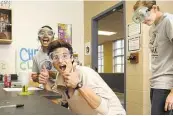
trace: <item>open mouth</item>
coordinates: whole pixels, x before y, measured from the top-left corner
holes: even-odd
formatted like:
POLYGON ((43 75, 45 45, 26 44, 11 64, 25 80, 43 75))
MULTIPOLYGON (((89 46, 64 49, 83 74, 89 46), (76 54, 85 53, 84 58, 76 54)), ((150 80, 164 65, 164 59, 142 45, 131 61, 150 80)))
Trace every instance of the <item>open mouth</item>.
POLYGON ((58 67, 63 71, 65 71, 66 67, 66 65, 62 65, 58 67))
POLYGON ((45 44, 48 44, 49 40, 43 40, 44 45, 45 44))

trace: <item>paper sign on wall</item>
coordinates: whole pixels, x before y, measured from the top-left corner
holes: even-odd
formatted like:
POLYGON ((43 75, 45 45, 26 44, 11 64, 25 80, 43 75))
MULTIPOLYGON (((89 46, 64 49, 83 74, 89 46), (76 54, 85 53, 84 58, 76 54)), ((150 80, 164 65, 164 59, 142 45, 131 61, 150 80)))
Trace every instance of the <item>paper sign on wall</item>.
POLYGON ((22 48, 17 49, 16 56, 16 70, 17 72, 24 71, 32 71, 32 64, 33 66, 32 60, 33 56, 35 56, 38 51, 38 49, 30 48, 26 48, 22 47, 22 48))
POLYGON ((128 37, 131 37, 132 36, 141 34, 141 24, 131 23, 132 24, 128 24, 128 29, 127 27, 128 31, 128 37))
POLYGON ((0 60, 0 73, 3 74, 8 73, 9 66, 7 62, 4 60, 0 60))
POLYGON ((138 36, 134 37, 129 38, 128 43, 128 50, 131 51, 135 51, 140 49, 140 37, 138 36))

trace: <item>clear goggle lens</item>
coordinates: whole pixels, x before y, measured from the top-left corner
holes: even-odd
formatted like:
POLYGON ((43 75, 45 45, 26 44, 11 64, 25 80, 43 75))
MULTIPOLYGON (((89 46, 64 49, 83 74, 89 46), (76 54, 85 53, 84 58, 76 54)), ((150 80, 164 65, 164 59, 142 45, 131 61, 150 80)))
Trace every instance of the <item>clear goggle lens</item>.
POLYGON ((65 53, 60 55, 59 53, 59 55, 55 53, 54 54, 53 52, 49 54, 49 58, 53 61, 59 61, 60 59, 65 60, 70 58, 70 54, 69 53, 65 53))
POLYGON ((149 14, 148 9, 147 7, 139 7, 134 13, 132 19, 135 23, 142 23, 148 16, 149 18, 149 14))
POLYGON ((40 37, 44 37, 46 35, 50 37, 53 37, 54 36, 54 32, 52 30, 48 31, 46 31, 40 30, 38 33, 39 38, 40 37))

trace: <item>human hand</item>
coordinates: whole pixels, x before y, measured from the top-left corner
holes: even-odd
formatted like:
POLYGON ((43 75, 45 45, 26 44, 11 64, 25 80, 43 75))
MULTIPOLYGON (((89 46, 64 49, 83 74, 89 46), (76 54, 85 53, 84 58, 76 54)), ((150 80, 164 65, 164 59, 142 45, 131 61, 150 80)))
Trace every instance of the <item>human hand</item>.
POLYGON ((35 82, 39 82, 38 75, 38 73, 36 72, 32 72, 31 75, 32 80, 35 82))
POLYGON ((39 83, 42 84, 47 84, 49 77, 49 73, 45 66, 43 66, 43 68, 39 75, 39 83))
POLYGON ((173 92, 170 92, 167 97, 166 99, 165 106, 165 111, 172 110, 173 108, 173 92))
POLYGON ((77 88, 76 87, 79 82, 79 73, 76 69, 76 65, 77 64, 73 65, 73 72, 69 73, 65 73, 62 75, 64 79, 64 81, 67 87, 73 88, 77 88))

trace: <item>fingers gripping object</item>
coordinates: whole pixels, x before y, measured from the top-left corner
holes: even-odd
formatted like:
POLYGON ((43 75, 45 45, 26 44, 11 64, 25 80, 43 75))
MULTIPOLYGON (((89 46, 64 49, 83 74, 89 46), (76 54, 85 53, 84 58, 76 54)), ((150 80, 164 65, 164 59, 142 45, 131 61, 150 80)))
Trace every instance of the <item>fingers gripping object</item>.
POLYGON ((146 7, 139 7, 136 11, 135 9, 132 19, 135 23, 142 23, 145 19, 149 17, 150 15, 149 9, 146 7))

